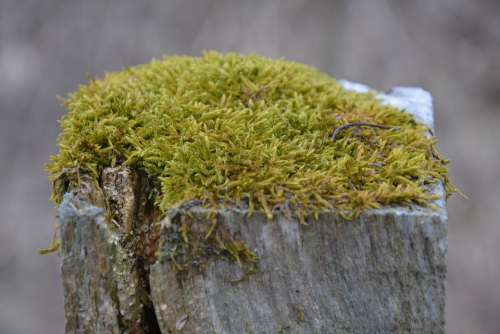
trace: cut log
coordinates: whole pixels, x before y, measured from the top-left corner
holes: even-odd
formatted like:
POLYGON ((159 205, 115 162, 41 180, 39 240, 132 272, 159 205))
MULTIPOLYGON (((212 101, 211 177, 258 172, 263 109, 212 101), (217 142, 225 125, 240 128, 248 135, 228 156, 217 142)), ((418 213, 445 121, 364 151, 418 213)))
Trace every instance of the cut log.
MULTIPOLYGON (((214 224, 213 213, 194 202, 183 205, 156 224, 160 216, 148 198, 149 187, 146 177, 123 167, 105 169, 98 188, 88 179, 83 178, 80 187, 68 191, 59 209, 62 245, 61 250, 67 333, 444 333, 445 286, 447 243, 447 219, 443 187, 439 184, 432 189, 438 197, 433 209, 418 207, 390 207, 368 211, 352 221, 347 221, 334 212, 321 214, 318 220, 310 219, 307 226, 278 212, 271 223, 261 212, 249 217, 245 208, 229 207, 217 211, 214 224), (239 245, 245 245, 258 256, 256 267, 229 257, 223 245, 210 249, 180 249, 179 240, 186 238, 194 242, 209 237, 239 245), (181 266, 188 261, 188 269, 181 266)), ((432 100, 428 93, 418 88, 396 88, 387 94, 378 94, 383 102, 405 109, 433 129, 432 100)), ((342 82, 347 88, 363 92, 369 90, 365 85, 342 82)))

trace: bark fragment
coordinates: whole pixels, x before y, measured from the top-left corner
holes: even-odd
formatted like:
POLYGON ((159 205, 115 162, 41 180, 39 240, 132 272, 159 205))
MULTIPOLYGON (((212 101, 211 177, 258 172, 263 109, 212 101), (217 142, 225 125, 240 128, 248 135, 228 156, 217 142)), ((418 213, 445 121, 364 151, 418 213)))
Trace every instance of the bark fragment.
POLYGON ((62 245, 61 250, 63 284, 65 297, 66 333, 159 333, 149 294, 149 270, 148 257, 141 252, 151 251, 146 237, 140 244, 136 242, 142 233, 147 233, 154 229, 152 222, 156 212, 146 210, 149 206, 143 198, 144 190, 141 175, 123 167, 104 169, 100 187, 87 176, 83 176, 79 187, 66 193, 59 209, 62 245), (135 234, 135 230, 145 227, 143 232, 135 234))

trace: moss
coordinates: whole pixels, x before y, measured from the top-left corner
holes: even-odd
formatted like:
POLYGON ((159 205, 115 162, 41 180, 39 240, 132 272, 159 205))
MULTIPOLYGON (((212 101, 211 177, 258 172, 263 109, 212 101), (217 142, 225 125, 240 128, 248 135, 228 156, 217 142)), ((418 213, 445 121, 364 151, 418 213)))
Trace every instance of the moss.
POLYGON ((208 214, 189 211, 189 202, 187 204, 175 209, 171 215, 167 216, 166 233, 157 254, 158 260, 162 262, 170 262, 180 281, 193 273, 203 273, 212 261, 225 258, 238 264, 244 272, 242 276, 229 282, 238 283, 245 280, 252 274, 257 271, 258 261, 257 255, 242 241, 236 238, 218 222, 218 212, 212 211, 208 214), (210 224, 205 223, 210 220, 210 224))
MULTIPOLYGON (((103 167, 123 164, 144 172, 157 183, 156 203, 164 213, 184 202, 196 199, 209 209, 246 202, 250 211, 262 210, 271 218, 275 209, 284 209, 301 218, 310 213, 316 214, 324 210, 337 209, 346 216, 356 215, 366 209, 389 205, 429 205, 432 198, 428 191, 429 185, 443 181, 448 192, 454 191, 447 178, 446 161, 435 150, 435 138, 427 136, 429 130, 406 113, 389 106, 382 106, 371 93, 363 94, 347 91, 334 79, 304 65, 282 60, 274 60, 258 56, 209 52, 200 57, 170 57, 107 75, 101 79, 93 79, 63 101, 69 111, 61 120, 62 131, 59 138, 59 153, 51 158, 48 168, 52 180, 63 178, 68 182, 77 182, 79 171, 93 175, 97 180, 103 167), (332 140, 332 131, 355 121, 391 127, 346 127, 332 140)), ((53 197, 56 202, 60 201, 64 187, 54 187, 53 197)))

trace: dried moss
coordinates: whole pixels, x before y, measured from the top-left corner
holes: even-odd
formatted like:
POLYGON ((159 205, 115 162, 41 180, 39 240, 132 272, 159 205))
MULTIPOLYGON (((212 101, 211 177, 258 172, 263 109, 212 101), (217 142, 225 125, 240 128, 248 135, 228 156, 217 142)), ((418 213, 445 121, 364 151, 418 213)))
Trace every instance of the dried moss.
MULTIPOLYGON (((262 210, 271 218, 273 210, 280 208, 300 217, 334 208, 346 215, 356 215, 366 209, 389 205, 428 205, 432 197, 428 191, 428 185, 443 181, 448 192, 454 191, 447 178, 446 162, 435 150, 435 138, 428 138, 428 129, 414 120, 410 115, 392 107, 381 105, 372 94, 361 94, 345 90, 337 81, 307 66, 287 61, 254 56, 209 52, 200 57, 170 57, 107 75, 102 79, 94 79, 67 98, 64 103, 69 111, 61 120, 62 133, 59 138, 59 153, 51 158, 48 168, 52 181, 62 177, 70 182, 77 182, 79 170, 98 178, 103 167, 124 164, 143 171, 158 184, 156 203, 165 212, 185 202, 196 199, 211 208, 246 202, 250 210, 262 210), (352 122, 386 125, 393 128, 356 127, 346 128, 332 140, 333 130, 352 122)), ((61 198, 62 187, 55 187, 53 197, 57 203, 61 198)))

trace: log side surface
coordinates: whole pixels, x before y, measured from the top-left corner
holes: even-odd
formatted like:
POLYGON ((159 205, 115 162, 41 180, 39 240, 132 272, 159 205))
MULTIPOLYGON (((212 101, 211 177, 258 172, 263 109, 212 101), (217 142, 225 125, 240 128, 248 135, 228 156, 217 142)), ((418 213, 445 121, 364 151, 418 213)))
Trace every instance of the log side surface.
POLYGON ((61 228, 61 265, 64 296, 66 333, 90 334, 127 333, 160 333, 151 301, 148 273, 149 268, 144 257, 150 250, 146 247, 135 247, 132 236, 142 233, 150 233, 154 214, 147 206, 144 177, 126 168, 119 167, 104 169, 99 187, 87 176, 82 177, 79 187, 66 193, 59 209, 59 217, 61 228))
MULTIPOLYGON (((354 221, 346 221, 333 212, 323 214, 307 226, 278 213, 271 223, 260 213, 248 217, 244 209, 233 207, 217 211, 217 225, 231 237, 244 243, 258 255, 258 269, 249 275, 247 268, 227 258, 215 257, 199 270, 192 270, 180 276, 171 258, 163 256, 176 250, 171 236, 178 232, 180 224, 189 223, 191 230, 203 231, 210 225, 209 211, 196 205, 188 206, 165 218, 161 223, 159 260, 151 266, 142 256, 149 251, 143 247, 132 255, 124 246, 130 233, 152 228, 155 215, 148 212, 144 200, 147 190, 141 177, 122 167, 104 170, 100 189, 85 181, 81 187, 67 193, 59 209, 62 245, 61 250, 67 333, 385 333, 443 333, 447 242, 447 219, 443 187, 438 184, 433 191, 439 196, 434 210, 417 207, 407 208, 391 207, 367 211, 354 221)), ((433 129, 432 102, 430 94, 419 88, 399 88, 378 96, 381 101, 404 109, 433 129)), ((345 88, 363 92, 368 91, 369 87, 344 81, 345 88)))

